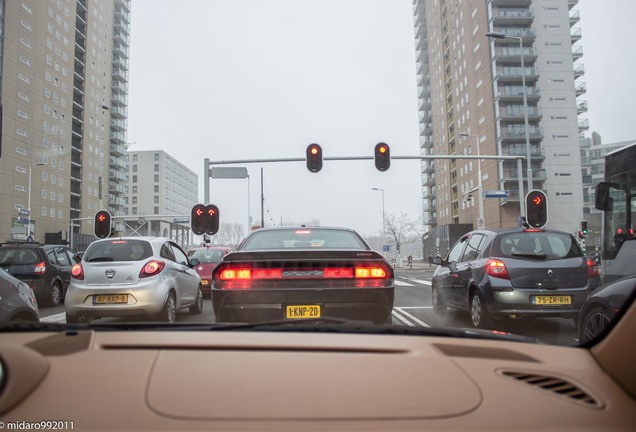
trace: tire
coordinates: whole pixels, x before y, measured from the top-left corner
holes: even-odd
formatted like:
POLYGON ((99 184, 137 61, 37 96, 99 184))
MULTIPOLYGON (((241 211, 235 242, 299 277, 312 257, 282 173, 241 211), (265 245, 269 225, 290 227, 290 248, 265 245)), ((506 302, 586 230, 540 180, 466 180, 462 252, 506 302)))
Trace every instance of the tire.
POLYGON ((579 343, 584 344, 593 341, 599 337, 597 336, 604 334, 607 328, 610 324, 613 318, 611 314, 604 308, 600 306, 595 306, 585 315, 579 329, 579 343))
POLYGON ((489 329, 492 325, 492 318, 487 311, 484 305, 483 297, 479 292, 475 290, 471 295, 470 300, 470 313, 471 321, 474 327, 484 329, 489 329))
POLYGON ((434 313, 439 314, 443 314, 447 312, 447 308, 446 305, 441 304, 439 300, 439 296, 438 289, 434 284, 432 287, 432 304, 434 313))
POLYGON ((174 292, 171 291, 169 294, 163 309, 157 316, 158 321, 170 323, 174 323, 176 320, 176 301, 174 292))
POLYGON ((52 307, 60 305, 62 301, 63 292, 62 291, 63 289, 61 283, 56 281, 52 284, 50 288, 49 293, 47 300, 47 304, 52 307))
POLYGON ((189 312, 192 314, 201 314, 203 309, 203 295, 202 291, 201 286, 199 286, 197 292, 195 303, 191 306, 190 305, 189 312))

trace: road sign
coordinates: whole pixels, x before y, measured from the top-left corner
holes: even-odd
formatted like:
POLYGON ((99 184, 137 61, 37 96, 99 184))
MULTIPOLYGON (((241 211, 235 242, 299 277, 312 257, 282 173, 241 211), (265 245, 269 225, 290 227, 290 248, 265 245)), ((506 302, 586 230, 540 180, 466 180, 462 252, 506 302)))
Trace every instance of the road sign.
POLYGON ((386 252, 390 251, 390 245, 384 244, 383 247, 383 251, 386 252))
POLYGON ((190 219, 188 218, 174 218, 173 221, 173 223, 178 224, 185 224, 189 223, 190 219))
POLYGON ((30 212, 28 209, 19 209, 18 214, 21 216, 29 216, 30 212))
POLYGON ((509 198, 509 191, 507 190, 489 190, 485 191, 484 196, 486 198, 500 198, 498 199, 505 198, 509 198))
POLYGON ((243 167, 215 167, 210 170, 211 177, 214 178, 230 179, 243 178, 247 178, 248 176, 247 168, 243 167))
POLYGON ((18 220, 19 223, 24 225, 28 223, 28 218, 26 217, 19 217, 18 220))
POLYGON ((478 220, 477 225, 478 229, 485 229, 485 227, 486 227, 484 218, 478 218, 478 220))

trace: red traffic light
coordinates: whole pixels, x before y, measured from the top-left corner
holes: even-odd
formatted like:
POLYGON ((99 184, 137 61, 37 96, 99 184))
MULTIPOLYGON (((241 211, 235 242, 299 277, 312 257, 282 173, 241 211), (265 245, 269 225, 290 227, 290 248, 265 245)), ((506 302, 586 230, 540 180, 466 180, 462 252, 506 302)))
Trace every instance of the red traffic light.
POLYGON ((531 190, 526 196, 526 221, 531 228, 542 228, 547 224, 548 218, 547 197, 543 191, 539 190, 531 190))
POLYGON ((219 228, 219 211, 217 206, 210 204, 211 205, 196 204, 191 211, 191 228, 194 234, 200 235, 207 234, 215 234, 219 228))
POLYGON ((321 170, 323 162, 322 149, 318 144, 311 144, 307 147, 306 154, 306 161, 308 170, 315 173, 321 170))
POLYGON ((390 149, 388 145, 384 143, 378 143, 375 147, 374 155, 375 163, 376 168, 381 171, 385 171, 389 169, 390 165, 390 149))
POLYGON ((98 238, 108 238, 111 234, 111 217, 110 213, 106 210, 100 210, 95 214, 94 219, 94 235, 98 238))

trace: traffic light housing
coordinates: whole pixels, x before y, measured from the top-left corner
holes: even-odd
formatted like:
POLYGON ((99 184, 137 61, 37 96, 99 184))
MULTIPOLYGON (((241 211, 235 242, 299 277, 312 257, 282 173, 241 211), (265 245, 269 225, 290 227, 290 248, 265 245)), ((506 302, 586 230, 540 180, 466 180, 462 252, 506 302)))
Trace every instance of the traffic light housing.
POLYGON ((194 234, 200 235, 207 234, 215 234, 219 229, 219 210, 217 206, 211 204, 207 205, 197 204, 191 209, 191 228, 194 234))
POLYGON ((308 170, 315 173, 321 170, 323 162, 322 150, 319 144, 311 144, 307 147, 306 154, 306 161, 308 170))
POLYGON ((548 206, 546 194, 540 190, 531 190, 526 196, 526 221, 529 226, 533 228, 542 228, 547 224, 548 218, 548 206))
POLYGON ((587 235, 588 233, 588 222, 586 221, 581 221, 581 231, 583 235, 587 235))
POLYGON ((96 212, 94 218, 94 235, 98 238, 108 238, 111 234, 111 224, 112 222, 110 213, 106 210, 101 210, 96 212))
POLYGON ((206 210, 207 228, 206 233, 212 235, 217 233, 219 229, 219 210, 217 206, 211 204, 206 206, 206 210))
POLYGON ((197 204, 192 207, 191 214, 191 228, 193 233, 197 235, 205 234, 206 230, 206 206, 202 204, 197 204))
POLYGON ((384 143, 378 143, 375 147, 374 155, 375 163, 376 168, 381 171, 385 171, 389 169, 390 165, 390 149, 388 145, 384 143))

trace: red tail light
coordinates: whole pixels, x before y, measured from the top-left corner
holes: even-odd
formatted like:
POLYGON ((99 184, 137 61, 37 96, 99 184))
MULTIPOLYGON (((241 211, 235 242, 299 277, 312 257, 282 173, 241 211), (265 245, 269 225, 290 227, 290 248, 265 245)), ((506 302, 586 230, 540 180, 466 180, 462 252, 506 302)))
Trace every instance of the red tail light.
POLYGON ((588 258, 587 260, 588 274, 588 279, 589 279, 601 276, 596 261, 588 258))
POLYGON ((145 264, 140 272, 139 277, 142 278, 153 276, 161 272, 165 266, 165 262, 157 260, 152 260, 145 264))
POLYGON ((250 281, 303 280, 317 280, 322 279, 337 280, 357 280, 356 286, 376 286, 389 278, 390 270, 381 265, 369 266, 360 265, 356 266, 330 267, 302 269, 288 269, 283 277, 283 268, 255 268, 245 265, 234 266, 227 264, 216 271, 216 281, 221 282, 218 287, 233 288, 250 288, 250 281))
POLYGON ((486 264, 486 273, 493 277, 504 279, 510 279, 505 265, 503 261, 496 259, 489 259, 486 264))
POLYGON ((71 274, 72 278, 80 280, 84 280, 84 275, 83 268, 81 264, 82 263, 78 263, 73 266, 71 270, 71 274))
POLYGON ((43 261, 36 265, 34 270, 34 274, 44 274, 46 271, 46 263, 43 261))

